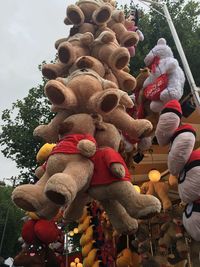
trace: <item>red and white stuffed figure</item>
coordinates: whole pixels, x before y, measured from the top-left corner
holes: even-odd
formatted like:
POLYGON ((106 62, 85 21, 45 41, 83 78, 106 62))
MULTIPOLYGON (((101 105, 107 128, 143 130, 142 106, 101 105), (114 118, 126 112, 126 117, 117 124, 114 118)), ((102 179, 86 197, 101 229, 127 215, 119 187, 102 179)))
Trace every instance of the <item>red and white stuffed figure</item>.
POLYGON ((183 90, 185 79, 184 74, 182 70, 179 65, 178 61, 174 58, 173 53, 171 49, 167 44, 166 40, 164 38, 160 38, 155 46, 151 50, 144 59, 145 65, 151 69, 151 73, 145 81, 143 85, 144 91, 144 95, 147 99, 151 101, 150 105, 150 109, 154 112, 160 112, 165 104, 169 101, 173 99, 179 100, 183 94, 183 90))
POLYGON ((200 171, 200 150, 194 150, 191 154, 189 159, 184 167, 179 176, 178 183, 178 189, 181 200, 185 203, 190 203, 195 201, 200 200, 200 175, 199 177, 200 171))
POLYGON ((192 152, 194 148, 196 135, 195 129, 190 125, 189 124, 185 124, 177 128, 177 129, 171 139, 171 147, 168 156, 168 168, 170 173, 175 176, 178 176, 182 170, 189 159, 192 152))
POLYGON ((194 240, 199 241, 200 241, 200 199, 191 203, 187 204, 185 210, 183 214, 183 224, 185 228, 188 233, 194 240))
POLYGON ((158 121, 155 133, 158 143, 160 146, 164 146, 170 143, 170 140, 174 133, 177 128, 179 127, 182 115, 182 111, 180 103, 176 100, 174 99, 165 104, 165 105, 162 110, 158 121))

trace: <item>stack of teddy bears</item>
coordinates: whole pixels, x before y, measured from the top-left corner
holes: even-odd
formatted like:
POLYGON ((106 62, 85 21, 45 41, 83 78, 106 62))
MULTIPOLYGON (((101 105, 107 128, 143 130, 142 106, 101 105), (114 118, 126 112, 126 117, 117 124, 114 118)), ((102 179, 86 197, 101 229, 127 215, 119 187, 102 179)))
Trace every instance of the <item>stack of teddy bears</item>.
POLYGON ((48 125, 40 125, 34 131, 34 136, 40 137, 49 143, 56 143, 42 169, 42 176, 36 184, 19 185, 13 192, 12 197, 15 204, 24 210, 36 212, 40 217, 50 219, 57 213, 60 207, 65 207, 64 217, 66 221, 78 219, 81 215, 84 207, 90 198, 100 201, 115 229, 120 233, 136 231, 138 226, 137 219, 149 217, 161 211, 161 203, 156 197, 138 193, 132 185, 129 171, 123 159, 118 151, 120 146, 122 133, 137 143, 143 138, 152 134, 152 123, 146 119, 140 119, 134 118, 127 113, 125 109, 133 107, 133 102, 128 93, 132 92, 136 85, 136 79, 127 72, 130 55, 127 48, 136 45, 139 39, 137 33, 126 29, 124 12, 115 8, 114 4, 110 1, 89 1, 82 0, 67 7, 65 23, 71 27, 69 36, 56 41, 55 45, 58 55, 57 61, 53 64, 44 65, 42 71, 44 76, 49 79, 44 88, 45 93, 52 105, 51 110, 57 114, 48 125))
POLYGON ((189 124, 182 124, 181 119, 182 113, 180 104, 177 100, 172 100, 166 104, 161 112, 157 126, 155 134, 157 138, 159 145, 163 146, 168 144, 170 148, 168 156, 168 168, 170 173, 174 176, 178 177, 178 190, 181 201, 186 204, 185 210, 183 214, 183 224, 186 230, 195 241, 200 241, 200 183, 199 179, 200 161, 200 149, 194 150, 196 133, 194 128, 189 124))

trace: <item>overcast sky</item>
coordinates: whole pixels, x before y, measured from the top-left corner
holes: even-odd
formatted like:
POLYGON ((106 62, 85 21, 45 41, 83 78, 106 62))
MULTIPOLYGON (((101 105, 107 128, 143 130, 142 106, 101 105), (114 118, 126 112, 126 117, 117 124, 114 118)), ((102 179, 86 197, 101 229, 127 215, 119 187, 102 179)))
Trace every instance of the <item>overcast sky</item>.
MULTIPOLYGON (((48 62, 53 59, 56 52, 54 48, 54 43, 57 39, 68 36, 69 28, 63 22, 67 5, 74 3, 74 0, 1 0, 0 19, 0 32, 1 40, 0 59, 1 63, 0 74, 0 89, 1 93, 0 102, 0 112, 6 108, 10 109, 13 102, 28 95, 28 90, 41 82, 41 74, 38 70, 38 66, 44 59, 48 62)), ((1 152, 0 156, 1 170, 0 181, 1 179, 17 175, 19 173, 14 162, 4 157, 1 152)), ((122 4, 128 3, 131 1, 121 0, 117 3, 122 4)))

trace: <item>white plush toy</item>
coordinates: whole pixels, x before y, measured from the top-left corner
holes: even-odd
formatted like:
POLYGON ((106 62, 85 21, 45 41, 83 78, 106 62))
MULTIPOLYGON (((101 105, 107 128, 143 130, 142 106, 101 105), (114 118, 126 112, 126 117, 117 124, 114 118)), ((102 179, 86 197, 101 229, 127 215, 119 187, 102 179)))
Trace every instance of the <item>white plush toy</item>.
POLYGON ((170 47, 166 44, 166 40, 164 38, 160 38, 157 42, 157 44, 147 55, 144 59, 145 65, 151 69, 151 73, 149 77, 145 81, 143 85, 144 91, 144 97, 151 101, 150 105, 150 109, 154 112, 160 112, 164 105, 164 104, 173 99, 179 100, 183 94, 183 89, 185 81, 185 77, 183 72, 179 65, 178 61, 174 58, 173 53, 170 47))

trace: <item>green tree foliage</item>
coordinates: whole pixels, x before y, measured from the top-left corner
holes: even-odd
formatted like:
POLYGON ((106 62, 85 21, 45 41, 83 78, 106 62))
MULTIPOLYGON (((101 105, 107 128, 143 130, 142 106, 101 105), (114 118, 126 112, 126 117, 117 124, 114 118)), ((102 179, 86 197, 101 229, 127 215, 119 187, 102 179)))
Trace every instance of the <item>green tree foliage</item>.
POLYGON ((37 139, 33 137, 33 130, 40 124, 47 123, 50 119, 52 115, 50 112, 50 106, 48 100, 44 95, 44 88, 46 81, 43 77, 42 84, 30 89, 27 96, 21 100, 18 100, 13 104, 11 110, 7 109, 3 111, 2 118, 4 124, 2 127, 2 132, 0 135, 0 143, 3 147, 2 151, 5 157, 9 158, 15 161, 17 166, 21 171, 22 182, 28 182, 34 175, 34 171, 36 167, 36 161, 35 157, 39 148, 43 145, 42 141, 37 139))
POLYGON ((18 241, 19 236, 20 238, 21 232, 22 222, 21 218, 24 216, 24 212, 16 207, 12 202, 11 199, 12 188, 7 186, 0 186, 0 241, 2 244, 1 251, 1 255, 3 258, 12 257, 16 255, 17 251, 21 250, 20 249, 20 245, 18 241), (4 237, 2 240, 4 228, 5 230, 4 237))

